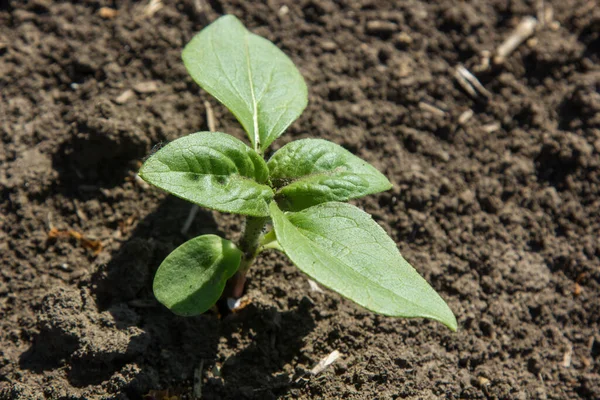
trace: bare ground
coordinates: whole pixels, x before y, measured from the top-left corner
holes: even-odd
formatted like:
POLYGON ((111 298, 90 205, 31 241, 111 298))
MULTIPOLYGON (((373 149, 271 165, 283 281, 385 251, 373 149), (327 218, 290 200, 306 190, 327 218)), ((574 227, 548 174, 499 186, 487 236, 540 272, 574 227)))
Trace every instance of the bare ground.
POLYGON ((82 1, 75 3, 39 0, 0 2, 0 399, 137 399, 193 396, 194 372, 203 366, 197 383, 206 399, 343 398, 600 399, 600 27, 600 8, 594 0, 545 1, 553 16, 500 65, 485 66, 485 52, 493 52, 524 17, 538 14, 534 2, 493 0, 418 2, 358 1, 168 1, 151 16, 145 2, 82 1), (253 303, 237 314, 220 320, 213 314, 185 319, 172 315, 154 300, 150 290, 153 273, 170 250, 195 234, 214 233, 236 237, 241 222, 234 217, 202 210, 186 236, 179 233, 190 205, 142 185, 134 178, 140 161, 156 145, 206 128, 204 100, 212 101, 220 130, 245 137, 233 117, 192 83, 179 59, 182 46, 201 28, 224 12, 236 14, 249 28, 275 42, 297 63, 310 89, 309 108, 274 148, 299 137, 316 136, 337 142, 380 168, 395 185, 392 191, 358 201, 392 235, 405 256, 447 300, 459 319, 458 334, 430 321, 395 319, 373 315, 332 292, 311 292, 306 278, 278 253, 266 254, 254 268, 248 292, 253 303), (453 76, 460 63, 475 74, 490 95, 473 98, 453 76), (332 350, 340 350, 342 358, 316 378, 306 373, 332 350), (106 5, 118 11, 111 18, 99 10, 106 5))

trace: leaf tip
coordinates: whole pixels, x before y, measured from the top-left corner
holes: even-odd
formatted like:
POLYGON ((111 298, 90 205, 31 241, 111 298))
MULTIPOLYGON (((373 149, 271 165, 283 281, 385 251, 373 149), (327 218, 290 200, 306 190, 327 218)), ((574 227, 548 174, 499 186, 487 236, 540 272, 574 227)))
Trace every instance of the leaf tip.
POLYGON ((145 167, 146 163, 144 163, 140 169, 137 174, 137 176, 145 182, 149 184, 153 184, 151 182, 146 174, 145 167))
POLYGON ((429 317, 430 318, 436 320, 444 325, 453 332, 457 332, 458 326, 457 320, 454 314, 445 301, 444 303, 445 307, 442 311, 435 316, 429 317))
POLYGON ((393 188, 393 184, 384 176, 385 180, 385 184, 383 186, 383 190, 381 191, 387 191, 393 188))
POLYGON ((446 326, 453 332, 457 332, 458 328, 458 324, 455 316, 453 315, 455 314, 451 314, 451 319, 444 321, 446 322, 441 322, 446 326))

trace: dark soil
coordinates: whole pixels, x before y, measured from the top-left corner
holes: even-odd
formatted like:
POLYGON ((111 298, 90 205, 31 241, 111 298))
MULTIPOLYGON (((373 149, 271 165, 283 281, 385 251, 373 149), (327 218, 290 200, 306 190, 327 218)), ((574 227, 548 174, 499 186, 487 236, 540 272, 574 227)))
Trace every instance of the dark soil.
POLYGON ((567 399, 600 397, 600 7, 595 0, 544 1, 554 16, 500 65, 482 66, 486 51, 493 52, 524 16, 537 14, 534 0, 413 1, 337 0, 282 2, 167 0, 154 15, 146 15, 148 1, 0 1, 0 399, 133 399, 191 395, 197 369, 204 399, 344 398, 355 399, 430 398, 567 399), (394 184, 394 190, 355 202, 373 215, 397 242, 404 255, 447 300, 459 320, 458 334, 435 322, 378 317, 331 292, 311 292, 306 278, 278 253, 265 253, 253 270, 248 290, 251 305, 221 320, 214 313, 192 318, 177 317, 157 303, 151 293, 151 279, 162 258, 188 238, 205 232, 238 237, 240 219, 202 210, 186 236, 179 233, 191 206, 140 183, 134 178, 141 160, 156 145, 206 128, 204 99, 213 104, 220 130, 245 137, 234 118, 190 80, 179 57, 183 45, 200 29, 223 13, 233 13, 255 32, 275 42, 297 63, 309 86, 310 106, 274 148, 299 137, 316 136, 337 142, 380 168, 394 184), (461 63, 475 74, 491 95, 473 98, 458 85, 453 71, 461 63), (312 366, 335 349, 343 356, 319 376, 307 375, 312 366), (100 14, 103 5, 118 10, 112 19, 100 14))

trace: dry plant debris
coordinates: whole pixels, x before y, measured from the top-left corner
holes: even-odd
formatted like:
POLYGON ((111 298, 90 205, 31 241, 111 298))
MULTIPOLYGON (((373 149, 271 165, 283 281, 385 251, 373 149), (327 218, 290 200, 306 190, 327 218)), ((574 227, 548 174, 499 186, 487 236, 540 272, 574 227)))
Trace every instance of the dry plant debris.
POLYGON ((59 239, 67 239, 72 238, 77 240, 83 248, 87 249, 91 251, 94 257, 98 255, 102 251, 103 247, 102 242, 98 240, 89 239, 82 234, 77 231, 71 229, 63 230, 59 230, 53 226, 48 233, 48 239, 52 240, 59 239))

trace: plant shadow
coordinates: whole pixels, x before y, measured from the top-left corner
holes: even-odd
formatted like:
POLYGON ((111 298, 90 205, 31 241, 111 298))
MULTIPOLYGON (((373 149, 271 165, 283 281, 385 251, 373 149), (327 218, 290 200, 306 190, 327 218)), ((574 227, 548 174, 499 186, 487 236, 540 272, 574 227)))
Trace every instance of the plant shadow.
POLYGON ((293 379, 294 371, 291 364, 298 361, 306 362, 298 352, 303 346, 304 339, 316 326, 311 312, 313 305, 305 296, 293 311, 280 312, 274 307, 268 307, 258 304, 252 304, 239 313, 227 317, 223 324, 223 338, 227 339, 229 348, 244 348, 224 360, 220 371, 221 379, 209 379, 207 383, 207 393, 203 398, 209 399, 232 398, 253 398, 262 399, 279 397, 295 386, 293 379))
POLYGON ((189 388, 197 368, 203 365, 206 373, 224 359, 221 378, 213 379, 205 375, 204 398, 239 398, 253 392, 257 398, 263 398, 264 391, 281 393, 293 385, 282 369, 296 357, 304 338, 315 326, 310 310, 311 303, 300 302, 294 311, 280 312, 273 307, 251 304, 238 313, 222 318, 214 312, 187 318, 174 315, 155 300, 151 289, 153 276, 163 259, 175 248, 191 237, 211 233, 226 237, 219 229, 211 213, 200 209, 186 236, 179 232, 190 211, 190 203, 169 196, 152 212, 139 222, 129 237, 92 276, 91 280, 81 283, 79 288, 60 289, 46 296, 42 302, 38 322, 40 331, 30 348, 20 356, 20 367, 38 373, 64 370, 66 378, 73 387, 84 388, 94 385, 109 386, 113 393, 125 394, 128 399, 141 399, 151 390, 167 389, 174 390, 189 388), (220 355, 221 343, 227 343, 231 353, 220 355), (252 338, 251 343, 235 342, 241 337, 252 338))

